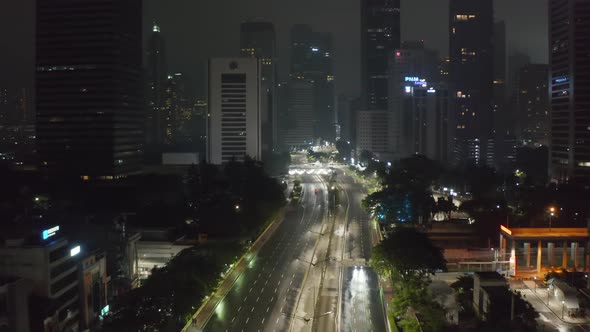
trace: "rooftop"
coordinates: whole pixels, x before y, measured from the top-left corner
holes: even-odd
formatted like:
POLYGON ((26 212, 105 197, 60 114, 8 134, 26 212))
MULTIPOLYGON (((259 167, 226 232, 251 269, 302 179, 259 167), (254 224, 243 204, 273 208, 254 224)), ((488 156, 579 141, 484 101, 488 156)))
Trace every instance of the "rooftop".
POLYGON ((588 238, 589 235, 588 228, 517 228, 509 228, 501 224, 500 229, 502 235, 516 239, 560 239, 583 238, 588 238))

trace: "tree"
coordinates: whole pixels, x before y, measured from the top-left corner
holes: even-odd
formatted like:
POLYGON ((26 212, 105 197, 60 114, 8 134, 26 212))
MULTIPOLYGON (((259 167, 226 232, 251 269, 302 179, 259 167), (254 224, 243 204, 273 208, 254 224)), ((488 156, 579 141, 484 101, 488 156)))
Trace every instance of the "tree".
POLYGON ((394 283, 409 283, 418 286, 423 286, 429 283, 431 274, 432 275, 437 271, 446 269, 446 262, 441 249, 435 246, 430 240, 426 234, 413 227, 403 227, 399 226, 374 248, 371 258, 371 264, 380 274, 389 274, 394 283))
POLYGON ((433 300, 428 290, 430 282, 430 276, 439 270, 444 270, 446 263, 440 248, 435 247, 426 234, 412 227, 401 227, 397 226, 389 236, 375 247, 372 253, 370 264, 378 273, 391 279, 395 294, 392 303, 392 309, 395 317, 401 317, 400 325, 407 331, 416 331, 416 317, 418 317, 424 331, 441 331, 446 324, 444 310, 440 305, 433 300))
POLYGON ((418 155, 410 158, 402 159, 397 167, 391 168, 388 173, 383 168, 383 189, 367 197, 364 203, 364 206, 379 217, 380 222, 385 223, 425 223, 429 221, 435 208, 436 203, 433 198, 431 188, 433 183, 440 176, 441 168, 437 163, 423 156, 418 155))
POLYGON ((369 164, 369 161, 373 159, 373 154, 368 150, 362 150, 360 153, 359 158, 360 163, 365 166, 369 164))

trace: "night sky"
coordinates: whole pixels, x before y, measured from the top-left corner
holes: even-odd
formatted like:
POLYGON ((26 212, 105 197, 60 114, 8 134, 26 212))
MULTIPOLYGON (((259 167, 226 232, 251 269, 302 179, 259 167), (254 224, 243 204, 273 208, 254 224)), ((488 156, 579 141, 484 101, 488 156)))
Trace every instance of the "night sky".
MULTIPOLYGON (((144 0, 144 30, 149 34, 152 19, 157 19, 167 43, 168 67, 171 72, 185 72, 195 84, 195 94, 201 93, 204 86, 206 58, 213 56, 228 56, 237 55, 239 50, 239 23, 247 18, 261 16, 273 21, 277 30, 280 77, 284 79, 288 70, 289 27, 295 23, 310 23, 317 31, 332 32, 334 36, 335 81, 337 94, 345 93, 355 96, 359 94, 360 61, 359 0, 198 0, 144 0)), ((0 40, 2 44, 0 55, 0 86, 12 88, 19 86, 32 87, 34 60, 34 0, 0 0, 0 40)), ((508 55, 517 50, 530 54, 534 62, 547 63, 547 0, 496 0, 496 20, 506 20, 507 29, 508 55)), ((427 47, 438 49, 442 57, 448 53, 448 0, 402 0, 402 40, 424 39, 427 47)))

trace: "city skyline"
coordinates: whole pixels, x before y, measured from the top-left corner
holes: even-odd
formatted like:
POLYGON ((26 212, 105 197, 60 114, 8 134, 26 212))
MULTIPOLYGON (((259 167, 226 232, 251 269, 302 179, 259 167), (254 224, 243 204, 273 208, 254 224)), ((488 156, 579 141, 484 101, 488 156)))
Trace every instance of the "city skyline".
MULTIPOLYGON (((216 2, 200 3, 189 1, 176 1, 174 7, 155 0, 146 0, 144 4, 143 22, 144 44, 149 37, 153 20, 157 21, 168 44, 168 65, 171 72, 183 72, 198 85, 197 92, 203 94, 206 81, 206 66, 208 57, 223 56, 237 56, 239 52, 240 24, 251 17, 265 17, 276 25, 278 45, 279 80, 287 76, 289 65, 289 32, 293 23, 311 24, 315 30, 334 34, 335 56, 334 65, 336 94, 360 95, 360 18, 358 1, 343 1, 327 0, 317 4, 310 0, 294 3, 287 1, 280 5, 269 0, 262 0, 255 3, 235 3, 235 10, 225 11, 223 17, 209 14, 222 12, 225 5, 216 2), (208 34, 215 31, 218 38, 208 39, 208 34), (305 15, 306 10, 315 10, 314 15, 305 15)), ((18 87, 32 88, 34 65, 34 0, 24 0, 0 5, 0 38, 13 46, 0 56, 0 70, 5 74, 0 77, 0 85, 5 86, 9 84, 18 87)), ((497 0, 495 4, 495 19, 506 21, 507 37, 507 56, 518 51, 530 54, 533 63, 548 63, 547 41, 544 36, 547 29, 547 0, 525 0, 521 1, 497 0)), ((403 40, 425 39, 426 47, 436 49, 442 58, 448 51, 447 23, 448 1, 420 0, 402 0, 401 30, 403 40)))

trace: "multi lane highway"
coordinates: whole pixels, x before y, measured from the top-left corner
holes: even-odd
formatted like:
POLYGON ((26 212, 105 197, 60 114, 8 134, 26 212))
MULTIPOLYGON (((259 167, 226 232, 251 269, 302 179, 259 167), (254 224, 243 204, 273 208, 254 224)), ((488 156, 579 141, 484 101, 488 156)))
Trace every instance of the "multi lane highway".
POLYGON ((342 170, 337 170, 337 181, 332 184, 338 192, 340 205, 333 207, 334 197, 327 188, 328 176, 308 171, 296 176, 301 180, 304 191, 299 202, 292 202, 287 209, 283 222, 238 279, 227 295, 219 304, 203 330, 208 331, 319 331, 323 332, 340 331, 386 331, 385 317, 379 291, 378 279, 370 268, 365 266, 370 256, 373 239, 373 231, 366 213, 361 207, 361 200, 366 195, 363 186, 358 184, 342 170))
POLYGON ((304 326, 309 325, 313 312, 313 302, 308 309, 301 301, 301 294, 310 293, 302 286, 310 274, 314 274, 320 235, 327 228, 326 219, 327 190, 319 175, 304 175, 300 177, 304 190, 300 202, 292 202, 287 209, 284 220, 273 236, 261 249, 258 254, 250 263, 248 268, 237 280, 232 289, 217 307, 215 312, 206 325, 203 331, 288 331, 294 321, 301 322, 304 326), (294 310, 297 305, 301 310, 294 310))
POLYGON ((372 246, 372 234, 367 213, 361 207, 361 202, 365 195, 365 189, 346 174, 345 170, 337 169, 336 181, 334 185, 337 190, 340 203, 335 209, 330 221, 333 222, 333 229, 329 243, 329 250, 326 254, 325 265, 322 271, 320 282, 320 294, 316 308, 313 323, 313 331, 386 331, 385 317, 379 291, 378 279, 373 270, 365 266, 369 259, 372 246))

